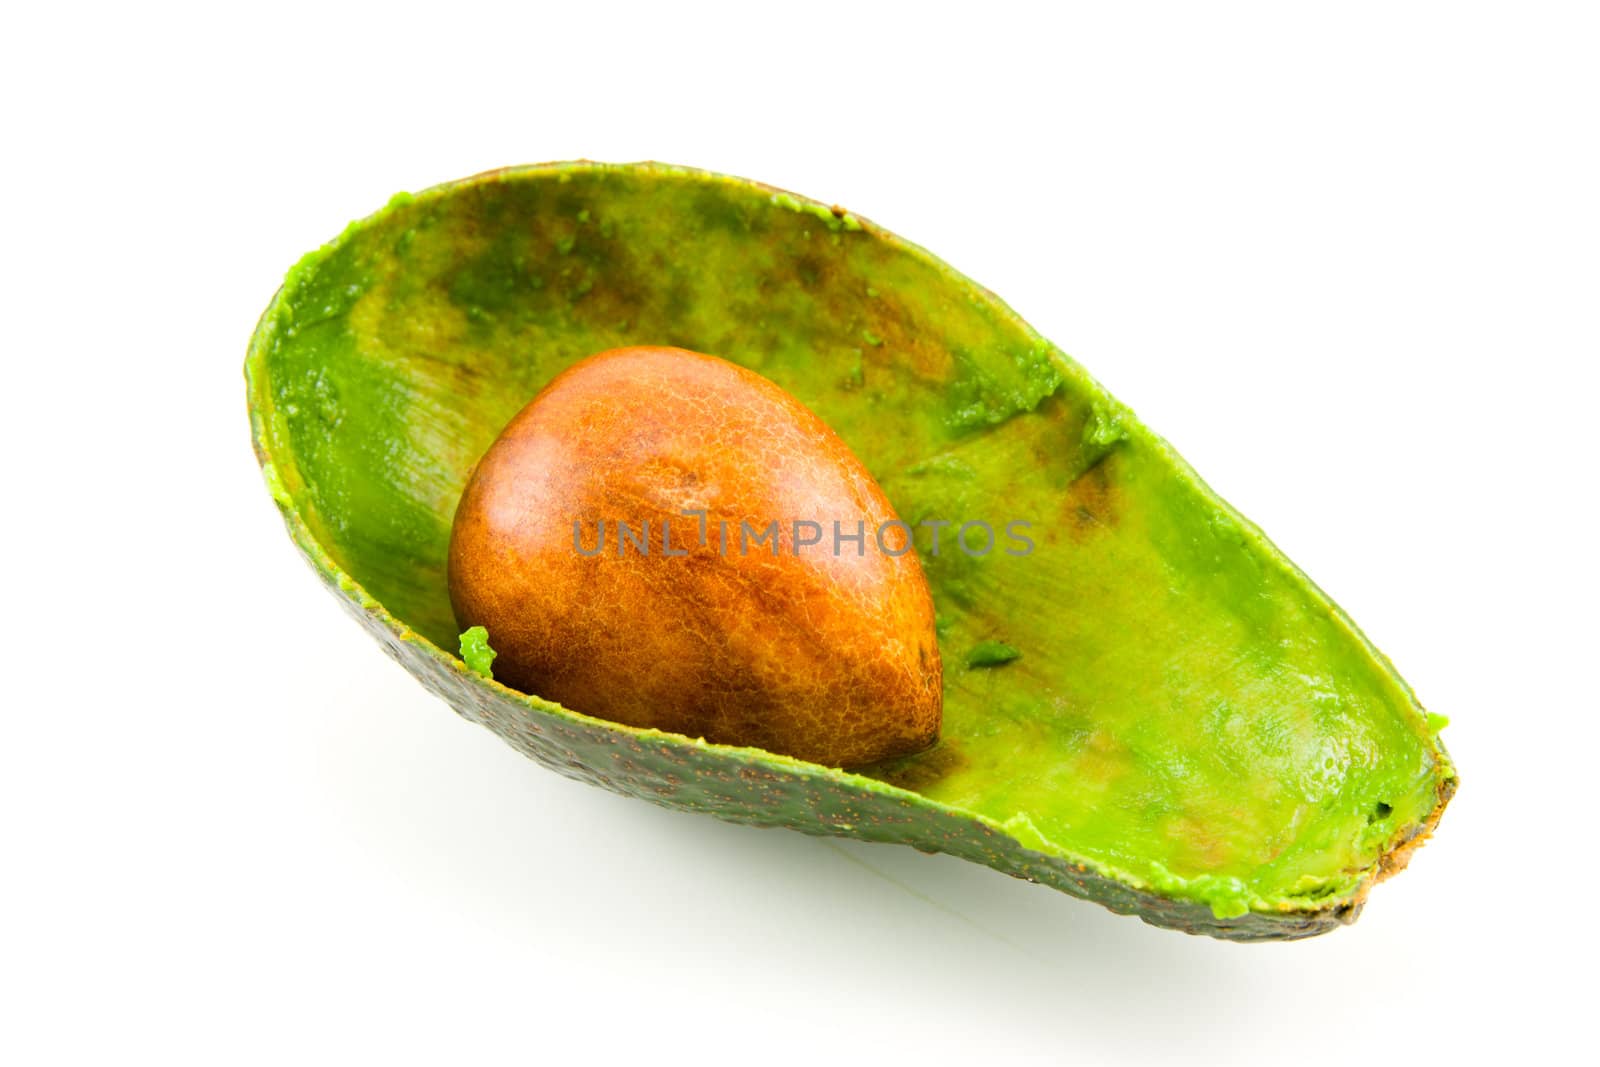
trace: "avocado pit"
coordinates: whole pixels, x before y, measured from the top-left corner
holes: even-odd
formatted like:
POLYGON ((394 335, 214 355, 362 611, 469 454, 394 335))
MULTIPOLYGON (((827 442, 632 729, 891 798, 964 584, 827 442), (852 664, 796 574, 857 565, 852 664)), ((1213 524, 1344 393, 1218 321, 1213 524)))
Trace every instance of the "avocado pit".
POLYGON ((448 563, 450 599, 460 628, 485 627, 496 653, 494 675, 508 685, 610 721, 665 730, 724 744, 751 746, 830 766, 856 766, 921 751, 938 738, 942 704, 942 670, 929 589, 907 529, 867 470, 837 435, 796 399, 757 373, 712 356, 671 348, 635 347, 601 352, 561 373, 508 424, 473 471, 453 521, 448 563))

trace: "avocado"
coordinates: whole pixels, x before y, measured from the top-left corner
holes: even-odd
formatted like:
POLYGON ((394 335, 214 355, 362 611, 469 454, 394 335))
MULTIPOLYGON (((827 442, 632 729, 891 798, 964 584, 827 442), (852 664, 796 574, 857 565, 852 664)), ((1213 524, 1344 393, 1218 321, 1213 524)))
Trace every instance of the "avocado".
POLYGON ((501 682, 606 720, 773 751, 828 766, 852 767, 919 752, 937 740, 942 696, 941 666, 931 596, 909 532, 866 469, 824 422, 774 383, 729 361, 680 349, 639 346, 596 353, 562 372, 504 429, 474 470, 454 517, 448 564, 449 589, 458 625, 492 634, 501 682))
POLYGON ((752 182, 659 164, 609 165, 581 162, 506 169, 397 198, 297 264, 257 325, 245 364, 253 441, 268 485, 296 544, 344 605, 428 689, 547 767, 616 791, 738 822, 910 845, 963 857, 1174 929, 1240 941, 1305 938, 1354 919, 1374 882, 1401 867, 1435 825, 1458 780, 1433 718, 1344 613, 1133 414, 997 298, 923 250, 852 214, 752 182), (487 679, 482 634, 471 639, 472 668, 459 657, 446 566, 453 515, 473 467, 511 418, 559 372, 593 353, 640 344, 717 353, 777 383, 825 421, 861 461, 911 528, 932 595, 944 671, 943 727, 937 746, 849 772, 758 749, 605 721, 487 679))

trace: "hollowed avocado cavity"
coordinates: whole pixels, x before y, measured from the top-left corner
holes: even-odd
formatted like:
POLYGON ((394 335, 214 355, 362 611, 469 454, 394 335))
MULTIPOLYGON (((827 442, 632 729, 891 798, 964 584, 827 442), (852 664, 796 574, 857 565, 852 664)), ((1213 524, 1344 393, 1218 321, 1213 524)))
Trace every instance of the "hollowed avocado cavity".
POLYGON ((654 165, 574 164, 500 172, 395 201, 298 265, 258 330, 249 369, 259 451, 300 545, 408 666, 455 705, 562 770, 653 799, 737 819, 946 849, 1170 925, 1240 938, 1304 936, 1352 915, 1367 888, 1431 822, 1454 785, 1454 770, 1411 692, 1339 610, 1126 409, 994 297, 921 250, 854 217, 747 182, 654 165), (444 568, 453 511, 471 468, 505 423, 562 368, 597 351, 629 345, 671 345, 721 355, 773 379, 828 422, 867 466, 915 534, 935 601, 946 676, 943 738, 935 749, 854 775, 595 722, 516 695, 460 667, 444 568))

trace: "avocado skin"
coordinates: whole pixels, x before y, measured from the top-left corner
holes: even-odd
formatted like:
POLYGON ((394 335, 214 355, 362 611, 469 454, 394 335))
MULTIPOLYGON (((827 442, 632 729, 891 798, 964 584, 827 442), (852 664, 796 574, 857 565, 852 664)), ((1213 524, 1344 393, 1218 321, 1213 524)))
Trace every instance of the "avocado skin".
MULTIPOLYGON (((1024 412, 1048 412, 1064 377, 1088 407, 1081 415, 1082 447, 1061 479, 1085 526, 1073 536, 1093 538, 1120 483, 1150 464, 1209 507, 1219 542, 1242 543, 1272 579, 1297 583, 1337 640, 1349 640, 1403 707, 1422 760, 1415 795, 1377 805, 1393 814, 1393 831, 1330 894, 1293 895, 1245 910, 1131 878, 1050 852, 1053 843, 1023 819, 1001 820, 936 800, 902 767, 867 778, 750 749, 733 749, 671 734, 610 725, 482 678, 437 645, 453 638, 448 615, 425 592, 443 578, 393 546, 426 545, 460 489, 379 440, 373 446, 380 462, 397 462, 399 480, 419 495, 438 494, 426 507, 364 495, 371 465, 331 483, 318 436, 359 417, 360 381, 326 381, 320 370, 304 367, 301 380, 281 380, 280 353, 313 332, 334 346, 359 344, 360 285, 345 285, 351 275, 404 287, 372 252, 376 222, 421 204, 464 203, 496 225, 498 189, 606 180, 696 191, 706 222, 748 231, 754 201, 813 219, 824 238, 870 240, 922 262, 989 315, 1020 324, 996 299, 925 253, 845 213, 752 183, 658 164, 614 166, 580 163, 505 170, 404 197, 301 262, 262 317, 245 367, 254 445, 270 490, 298 547, 339 600, 407 670, 469 720, 487 726, 525 754, 568 776, 669 806, 743 823, 894 843, 951 854, 1091 900, 1156 925, 1236 941, 1284 940, 1313 936, 1354 920, 1373 884, 1400 868, 1432 830, 1456 786, 1455 768, 1402 683, 1341 613, 1244 521, 1209 493, 1182 461, 1046 342, 1017 360, 1035 372, 994 385, 997 366, 981 351, 939 415, 952 433, 979 434, 1024 412)), ((541 279, 501 256, 476 276, 458 275, 449 298, 469 307, 474 323, 506 323, 515 293, 531 288, 575 308, 591 284, 562 271, 541 279)), ((473 396, 489 386, 470 366, 439 365, 425 346, 406 357, 446 383, 441 395, 473 396)), ((380 397, 429 440, 448 441, 448 413, 405 397, 380 397)), ((888 336, 889 346, 911 351, 910 379, 936 378, 939 370, 914 338, 888 336)), ((1002 672, 980 671, 986 684, 1019 679, 1041 662, 1036 647, 1002 672)), ((867 363, 886 340, 881 326, 860 331, 867 363)), ((829 264, 802 259, 798 268, 827 283, 829 264)), ((941 576, 946 595, 963 595, 962 574, 941 576)), ((425 218, 394 239, 400 249, 429 224, 425 218)), ((426 332, 434 323, 389 323, 378 327, 426 332)), ((692 335, 653 341, 711 348, 692 335)), ((508 417, 539 383, 530 380, 528 392, 508 399, 508 417)), ((861 361, 841 387, 861 388, 861 361)), ((1210 577, 1224 593, 1239 575, 1210 577)), ((928 466, 930 476, 948 476, 953 468, 928 466)), ((384 342, 403 352, 408 337, 384 342)), ((676 293, 659 294, 670 313, 676 293)), ((941 747, 921 767, 936 766, 941 747)))

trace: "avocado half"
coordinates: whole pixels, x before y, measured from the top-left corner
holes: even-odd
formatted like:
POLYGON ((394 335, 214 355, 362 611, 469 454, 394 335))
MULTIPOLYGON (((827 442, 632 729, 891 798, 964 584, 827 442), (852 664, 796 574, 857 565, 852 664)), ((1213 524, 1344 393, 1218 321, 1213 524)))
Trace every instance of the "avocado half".
MULTIPOLYGON (((1304 938, 1354 920, 1372 884, 1399 868, 1436 823, 1458 780, 1432 717, 1344 613, 1157 436, 996 297, 925 251, 850 213, 749 181, 665 165, 577 162, 504 169, 395 199, 296 265, 257 325, 245 366, 255 452, 294 541, 347 609, 431 692, 552 770, 626 794, 724 819, 947 852, 1171 928, 1240 941, 1304 938), (461 661, 444 572, 453 511, 472 467, 508 420, 562 368, 601 349, 647 344, 717 353, 773 379, 825 419, 867 465, 916 536, 935 602, 947 671, 943 739, 930 751, 852 773, 751 749, 613 724, 498 685, 461 661), (987 522, 1001 541, 985 555, 954 540, 963 522, 987 522)), ((980 527, 964 543, 982 549, 980 527)))

